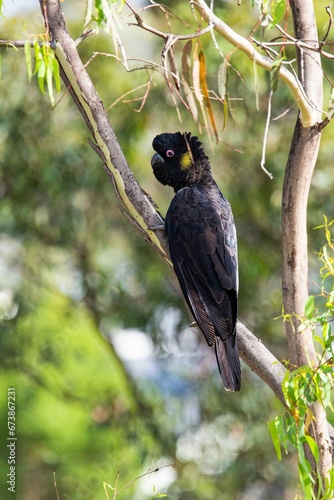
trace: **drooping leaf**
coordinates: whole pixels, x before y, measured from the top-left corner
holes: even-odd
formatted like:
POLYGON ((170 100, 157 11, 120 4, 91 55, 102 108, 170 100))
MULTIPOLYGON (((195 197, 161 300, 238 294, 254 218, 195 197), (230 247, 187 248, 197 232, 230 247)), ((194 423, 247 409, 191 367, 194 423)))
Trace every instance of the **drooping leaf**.
POLYGON ((268 424, 269 429, 269 433, 274 446, 276 452, 277 458, 280 462, 282 459, 282 455, 281 450, 280 441, 277 429, 277 425, 276 420, 279 416, 278 416, 273 419, 270 420, 268 424))
POLYGON ((272 21, 271 21, 268 26, 268 30, 274 27, 279 23, 283 16, 286 8, 286 0, 273 0, 271 4, 271 11, 272 21))
POLYGON ((274 92, 277 90, 279 77, 279 73, 283 59, 281 56, 273 61, 270 72, 270 86, 272 91, 274 92))
POLYGON ((32 70, 31 51, 31 45, 29 40, 25 41, 24 50, 26 63, 26 67, 29 81, 31 81, 32 75, 32 70))
POLYGON ((59 68, 59 64, 56 58, 54 57, 52 61, 53 71, 53 75, 57 92, 60 92, 61 88, 60 72, 59 68))
POLYGON ((40 65, 43 59, 43 56, 41 52, 39 43, 36 39, 33 44, 34 50, 35 61, 35 65, 33 73, 34 76, 37 72, 38 73, 40 65))
POLYGON ((180 82, 177 65, 175 61, 175 54, 174 49, 172 46, 169 51, 168 49, 168 58, 172 75, 176 87, 180 92, 180 82))
POLYGON ((226 58, 223 63, 220 64, 218 71, 218 89, 219 95, 223 102, 224 116, 224 125, 223 127, 224 129, 227 123, 228 113, 229 108, 228 103, 227 91, 228 87, 228 70, 229 66, 226 60, 226 58))
POLYGON ((54 100, 53 85, 52 70, 52 66, 48 65, 46 71, 46 79, 49 97, 51 102, 52 106, 54 106, 54 100))
POLYGON ((193 93, 191 89, 190 74, 190 59, 192 48, 192 42, 190 39, 185 45, 182 54, 181 64, 182 66, 182 79, 184 90, 185 96, 191 113, 196 124, 199 126, 198 115, 198 110, 193 93))
POLYGON ((314 295, 310 295, 307 299, 305 305, 305 315, 308 320, 312 319, 314 312, 314 303, 315 299, 314 295))
POLYGON ((45 90, 44 85, 45 81, 46 69, 46 65, 44 60, 43 59, 40 63, 38 70, 38 83, 40 90, 43 94, 45 94, 45 90))
POLYGON ((228 74, 228 65, 226 60, 224 60, 220 65, 218 71, 218 87, 219 95, 223 100, 226 99, 227 94, 228 74))
POLYGON ((201 49, 198 56, 199 61, 200 79, 200 87, 202 92, 204 96, 204 103, 206 111, 209 117, 210 122, 214 132, 214 134, 218 142, 218 134, 216 125, 210 101, 209 93, 207 84, 206 73, 206 68, 205 55, 201 49))
POLYGON ((200 64, 198 54, 198 44, 196 43, 193 54, 193 83, 196 99, 201 103, 203 100, 203 96, 201 91, 200 78, 200 64))

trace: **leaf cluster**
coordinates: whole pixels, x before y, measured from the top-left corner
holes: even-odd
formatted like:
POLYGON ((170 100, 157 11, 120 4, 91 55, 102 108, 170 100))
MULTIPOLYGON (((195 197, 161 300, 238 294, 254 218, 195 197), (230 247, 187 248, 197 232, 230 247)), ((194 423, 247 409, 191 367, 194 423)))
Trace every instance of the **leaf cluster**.
POLYGON ((49 97, 52 105, 54 106, 55 102, 54 96, 53 83, 54 82, 57 92, 60 92, 61 85, 60 82, 60 78, 59 63, 55 56, 55 54, 50 42, 46 40, 47 36, 45 35, 41 35, 38 37, 34 37, 32 44, 29 39, 25 42, 24 49, 27 72, 29 80, 30 82, 34 75, 37 75, 39 90, 45 95, 45 85, 47 86, 49 97), (35 62, 34 69, 32 69, 31 46, 33 46, 35 62))

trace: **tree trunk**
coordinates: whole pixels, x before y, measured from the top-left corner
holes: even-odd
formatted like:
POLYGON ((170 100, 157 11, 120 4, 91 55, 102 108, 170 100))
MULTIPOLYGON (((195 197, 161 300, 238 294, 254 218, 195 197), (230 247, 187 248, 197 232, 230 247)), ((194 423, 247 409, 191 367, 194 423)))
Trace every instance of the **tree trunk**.
MULTIPOLYGON (((288 344, 290 362, 292 369, 309 364, 316 367, 317 361, 311 332, 308 328, 302 332, 298 331, 308 295, 308 262, 307 239, 307 205, 310 185, 318 153, 321 135, 316 126, 304 128, 298 118, 294 132, 284 177, 282 201, 282 284, 283 295, 284 314, 288 316, 285 324, 288 344)), ((318 114, 318 122, 321 118, 323 79, 320 54, 313 51, 301 49, 297 47, 298 74, 308 99, 318 114)), ((318 38, 312 0, 290 0, 296 38, 318 47, 318 38)), ((323 478, 331 468, 332 462, 330 442, 327 428, 325 411, 319 402, 311 408, 314 418, 310 430, 319 447, 320 457, 318 466, 320 474, 323 478)), ((313 467, 313 473, 316 478, 316 466, 311 452, 307 449, 307 456, 313 467)), ((320 485, 316 485, 316 491, 320 485)))

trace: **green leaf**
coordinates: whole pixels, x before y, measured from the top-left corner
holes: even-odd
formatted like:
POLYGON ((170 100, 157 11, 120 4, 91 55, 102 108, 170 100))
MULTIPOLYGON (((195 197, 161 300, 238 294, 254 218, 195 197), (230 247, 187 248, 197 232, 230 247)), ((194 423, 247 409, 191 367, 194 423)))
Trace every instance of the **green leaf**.
POLYGON ((39 44, 37 40, 35 40, 33 45, 34 49, 35 61, 35 67, 33 73, 34 76, 37 72, 38 73, 40 65, 43 59, 43 56, 41 52, 39 44))
POLYGON ((38 83, 40 90, 44 95, 45 93, 44 83, 45 81, 46 67, 45 62, 46 61, 42 60, 39 66, 38 73, 38 83))
POLYGON ((318 446, 316 442, 311 436, 307 435, 306 434, 305 439, 315 459, 316 463, 318 463, 319 459, 319 450, 318 446))
POLYGON ((308 320, 312 319, 314 312, 314 302, 315 298, 314 295, 310 295, 307 299, 306 301, 305 308, 305 315, 308 320))
POLYGON ((267 28, 270 29, 274 27, 279 23, 283 16, 286 8, 286 0, 274 0, 271 4, 271 10, 272 20, 267 28))
POLYGON ((29 40, 28 39, 25 43, 24 48, 25 57, 26 61, 26 67, 29 81, 31 81, 32 75, 32 69, 31 50, 31 45, 29 40))
POLYGON ((52 68, 51 66, 47 66, 46 73, 46 78, 49 96, 52 106, 54 106, 54 102, 53 85, 52 72, 52 68))
POLYGON ((269 432, 272 441, 276 452, 277 458, 280 462, 282 460, 282 456, 279 437, 276 423, 279 416, 274 417, 276 418, 270 420, 268 424, 269 432))
POLYGON ((314 338, 314 341, 318 342, 324 351, 326 348, 326 343, 323 338, 317 335, 314 335, 313 340, 314 338))
POLYGON ((302 442, 299 439, 297 448, 298 452, 298 455, 299 459, 298 466, 302 480, 301 482, 304 487, 309 485, 314 482, 314 480, 312 476, 312 473, 311 466, 308 460, 306 459, 302 442))
POLYGON ((280 58, 274 60, 271 67, 270 74, 270 86, 272 91, 274 92, 277 90, 279 77, 279 73, 281 66, 282 62, 284 58, 280 57, 280 58))
POLYGON ((61 88, 61 86, 60 73, 58 60, 54 57, 52 62, 53 74, 55 85, 57 92, 60 92, 61 88))

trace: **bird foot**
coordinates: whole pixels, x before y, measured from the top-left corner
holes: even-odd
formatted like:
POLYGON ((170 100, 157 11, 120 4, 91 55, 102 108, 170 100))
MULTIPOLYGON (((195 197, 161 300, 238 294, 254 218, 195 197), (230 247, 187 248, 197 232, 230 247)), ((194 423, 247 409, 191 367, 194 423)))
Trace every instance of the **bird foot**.
POLYGON ((155 231, 163 230, 165 229, 165 225, 163 224, 159 224, 161 225, 153 226, 148 227, 148 230, 155 231))

